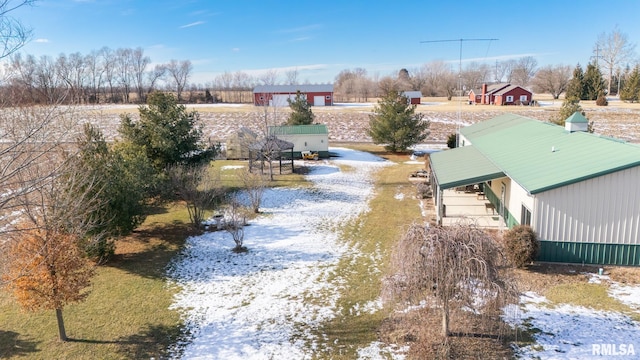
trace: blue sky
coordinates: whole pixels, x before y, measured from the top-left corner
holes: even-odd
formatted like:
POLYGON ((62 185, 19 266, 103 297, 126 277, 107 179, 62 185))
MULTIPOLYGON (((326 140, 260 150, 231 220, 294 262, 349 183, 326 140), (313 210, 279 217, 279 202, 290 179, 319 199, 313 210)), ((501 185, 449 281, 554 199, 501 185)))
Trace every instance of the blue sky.
POLYGON ((473 60, 487 63, 525 56, 535 56, 540 67, 548 64, 587 65, 599 34, 612 32, 616 27, 637 44, 640 39, 640 1, 636 0, 568 0, 516 2, 498 1, 448 1, 412 0, 396 1, 374 0, 362 1, 212 0, 42 0, 34 6, 19 9, 12 14, 34 30, 33 40, 21 50, 26 54, 55 56, 79 52, 84 55, 106 46, 113 49, 142 47, 153 63, 163 63, 172 60, 190 60, 194 67, 190 83, 204 83, 224 72, 243 71, 256 76, 267 69, 277 70, 283 82, 285 70, 297 69, 299 82, 322 83, 333 82, 340 71, 359 67, 366 69, 369 75, 383 76, 397 73, 400 68, 415 69, 428 62, 438 60, 449 61, 456 70, 460 59, 460 41, 423 43, 427 41, 457 39, 499 39, 495 41, 462 41, 462 64, 473 60))

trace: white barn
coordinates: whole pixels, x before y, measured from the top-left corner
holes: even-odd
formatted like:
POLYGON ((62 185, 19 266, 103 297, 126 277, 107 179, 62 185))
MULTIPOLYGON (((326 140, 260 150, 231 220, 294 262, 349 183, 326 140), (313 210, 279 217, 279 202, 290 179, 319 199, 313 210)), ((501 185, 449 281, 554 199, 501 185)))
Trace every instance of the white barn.
POLYGON ((444 216, 442 190, 467 185, 482 184, 486 195, 509 228, 521 224, 531 225, 542 245, 538 259, 544 261, 602 264, 640 265, 640 156, 640 146, 586 132, 587 120, 577 113, 568 119, 564 127, 512 114, 507 114, 463 128, 460 132, 460 148, 432 154, 430 158, 438 220, 444 216))

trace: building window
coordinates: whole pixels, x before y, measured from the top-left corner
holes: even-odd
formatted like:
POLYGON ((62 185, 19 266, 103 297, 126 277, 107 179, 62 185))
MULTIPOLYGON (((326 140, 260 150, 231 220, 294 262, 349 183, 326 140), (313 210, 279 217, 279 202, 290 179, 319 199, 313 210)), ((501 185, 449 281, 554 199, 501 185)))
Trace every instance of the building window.
POLYGON ((521 95, 520 97, 520 101, 523 102, 529 101, 528 100, 528 96, 526 95, 521 95))
POLYGON ((326 95, 325 98, 327 100, 331 100, 331 96, 330 95, 326 95))
POLYGON ((512 95, 508 95, 507 97, 506 95, 506 102, 513 102, 514 98, 512 95))
POLYGON ((264 100, 264 96, 260 96, 259 99, 260 100, 264 100))
POLYGON ((531 211, 524 205, 522 205, 521 208, 521 222, 520 220, 521 225, 531 225, 531 211))

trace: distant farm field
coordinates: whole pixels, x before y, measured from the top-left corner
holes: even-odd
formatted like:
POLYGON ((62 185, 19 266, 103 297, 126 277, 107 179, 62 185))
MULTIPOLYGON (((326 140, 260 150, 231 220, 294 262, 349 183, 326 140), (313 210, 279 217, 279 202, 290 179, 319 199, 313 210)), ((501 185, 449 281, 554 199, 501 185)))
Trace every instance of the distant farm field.
MULTIPOLYGON (((445 143, 448 135, 455 132, 457 128, 494 117, 508 112, 546 121, 560 109, 563 100, 554 100, 550 97, 538 96, 539 106, 511 106, 469 105, 463 101, 448 101, 444 98, 422 98, 422 104, 417 106, 417 112, 424 114, 424 119, 431 121, 430 134, 426 142, 445 143)), ((246 104, 199 104, 186 106, 198 112, 203 123, 205 136, 214 141, 224 142, 227 137, 241 127, 247 127, 260 133, 264 127, 266 111, 270 124, 284 123, 289 112, 289 108, 264 108, 246 104)), ((329 140, 336 142, 371 142, 366 133, 370 114, 375 110, 376 98, 366 103, 341 103, 327 107, 313 107, 312 110, 316 117, 316 122, 326 124, 329 129, 329 140)), ((607 107, 596 106, 594 101, 584 101, 580 104, 585 110, 589 120, 594 122, 595 132, 602 135, 616 137, 631 142, 640 143, 640 103, 629 104, 612 98, 607 107)), ((88 108, 92 114, 91 119, 102 128, 107 138, 112 139, 116 137, 120 114, 125 113, 137 116, 138 110, 136 105, 111 105, 88 108)))

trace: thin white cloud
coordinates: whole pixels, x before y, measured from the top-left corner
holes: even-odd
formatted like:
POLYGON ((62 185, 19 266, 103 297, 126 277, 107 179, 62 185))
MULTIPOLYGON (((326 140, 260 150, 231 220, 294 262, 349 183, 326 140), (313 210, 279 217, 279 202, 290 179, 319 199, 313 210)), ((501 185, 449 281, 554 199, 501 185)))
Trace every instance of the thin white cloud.
POLYGON ((295 38, 290 40, 289 42, 299 42, 306 41, 311 39, 311 37, 305 36, 306 37, 301 37, 295 38))
POLYGON ((34 42, 39 43, 48 43, 50 42, 49 39, 43 38, 37 38, 39 39, 35 39, 34 42))
POLYGON ((201 25, 205 23, 204 21, 197 21, 192 23, 180 26, 179 28, 187 28, 196 26, 201 25))
POLYGON ((309 25, 295 28, 285 29, 276 30, 275 32, 278 33, 295 33, 304 32, 321 28, 322 26, 319 24, 311 24, 313 25, 309 25))
POLYGON ((235 47, 230 50, 235 53, 236 53, 240 52, 240 48, 236 47, 235 47))

